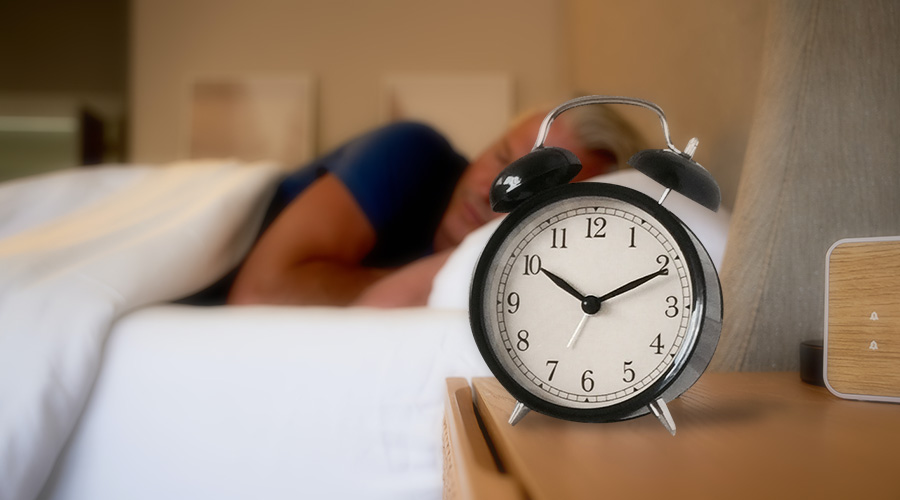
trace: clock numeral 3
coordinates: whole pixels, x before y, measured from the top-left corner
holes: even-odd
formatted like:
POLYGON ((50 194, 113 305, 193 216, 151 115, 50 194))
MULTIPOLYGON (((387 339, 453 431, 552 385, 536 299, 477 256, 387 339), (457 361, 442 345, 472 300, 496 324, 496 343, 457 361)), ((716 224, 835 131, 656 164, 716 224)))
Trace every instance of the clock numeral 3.
POLYGON ((665 312, 665 315, 670 318, 675 318, 678 314, 679 310, 677 306, 679 300, 674 296, 668 296, 666 300, 668 306, 665 312))
POLYGON ((606 234, 604 230, 607 224, 606 218, 601 217, 587 217, 587 231, 586 238, 605 238, 606 234))
POLYGON ((541 270, 541 260, 539 255, 524 255, 524 264, 525 268, 523 274, 526 276, 533 275, 537 275, 541 270))

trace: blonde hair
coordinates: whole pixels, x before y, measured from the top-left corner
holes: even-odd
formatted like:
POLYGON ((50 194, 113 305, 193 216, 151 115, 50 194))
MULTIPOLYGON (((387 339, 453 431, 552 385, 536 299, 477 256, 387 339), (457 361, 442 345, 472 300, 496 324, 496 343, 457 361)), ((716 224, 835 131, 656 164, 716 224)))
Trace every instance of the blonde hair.
MULTIPOLYGON (((644 139, 637 129, 620 114, 611 107, 605 104, 581 106, 574 108, 559 116, 558 120, 565 121, 577 135, 579 142, 587 149, 606 153, 615 158, 615 169, 626 168, 626 163, 635 153, 646 148, 644 139)), ((512 128, 538 114, 544 117, 550 109, 532 109, 518 115, 512 122, 512 128)))
POLYGON ((618 169, 625 168, 627 161, 636 153, 645 148, 645 141, 641 135, 634 126, 608 105, 601 105, 579 106, 560 116, 560 119, 567 119, 584 147, 590 150, 609 152, 614 157, 618 169))

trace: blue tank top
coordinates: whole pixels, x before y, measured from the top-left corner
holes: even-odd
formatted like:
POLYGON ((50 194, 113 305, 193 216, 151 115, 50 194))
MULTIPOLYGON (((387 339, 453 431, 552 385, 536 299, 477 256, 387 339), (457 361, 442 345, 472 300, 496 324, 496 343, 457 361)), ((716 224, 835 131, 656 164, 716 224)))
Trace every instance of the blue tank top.
POLYGON ((434 235, 460 176, 468 163, 439 132, 423 124, 406 122, 390 124, 355 139, 287 176, 278 187, 266 220, 270 222, 291 202, 320 176, 327 172, 339 179, 349 190, 376 232, 376 245, 364 261, 364 265, 376 267, 390 267, 402 265, 433 252, 434 235))

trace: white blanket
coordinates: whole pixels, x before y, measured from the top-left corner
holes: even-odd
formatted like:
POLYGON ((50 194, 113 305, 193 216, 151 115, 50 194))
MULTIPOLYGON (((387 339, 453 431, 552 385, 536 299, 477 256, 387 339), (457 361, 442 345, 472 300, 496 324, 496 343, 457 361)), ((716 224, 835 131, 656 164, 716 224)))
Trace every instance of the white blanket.
POLYGON ((194 162, 161 168, 127 167, 74 170, 0 185, 0 498, 7 500, 30 500, 38 494, 86 403, 98 371, 104 343, 113 320, 138 307, 183 296, 200 289, 236 264, 252 242, 278 172, 272 167, 219 162, 194 162))

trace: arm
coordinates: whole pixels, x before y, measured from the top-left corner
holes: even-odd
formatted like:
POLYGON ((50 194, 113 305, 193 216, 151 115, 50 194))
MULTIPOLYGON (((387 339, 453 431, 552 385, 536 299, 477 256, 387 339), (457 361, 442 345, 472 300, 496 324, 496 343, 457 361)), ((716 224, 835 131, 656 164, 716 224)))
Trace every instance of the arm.
POLYGON ((353 305, 387 308, 398 307, 421 306, 426 305, 432 287, 432 283, 437 273, 448 259, 454 249, 450 249, 427 257, 422 258, 386 276, 369 287, 354 301, 353 305))
POLYGON ((251 304, 260 303, 277 304, 346 305, 355 299, 361 291, 387 274, 387 270, 362 267, 360 263, 376 244, 376 232, 352 195, 340 180, 330 175, 326 175, 316 181, 284 210, 255 245, 239 272, 228 298, 229 304, 251 304))

